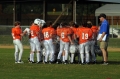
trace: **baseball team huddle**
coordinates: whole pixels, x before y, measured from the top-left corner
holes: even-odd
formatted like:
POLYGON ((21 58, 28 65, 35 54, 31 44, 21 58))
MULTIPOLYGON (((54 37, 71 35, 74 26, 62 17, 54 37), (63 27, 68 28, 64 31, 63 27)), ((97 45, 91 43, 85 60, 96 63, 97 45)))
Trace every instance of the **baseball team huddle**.
MULTIPOLYGON (((29 63, 42 63, 47 64, 47 63, 51 64, 55 63, 59 64, 61 63, 66 64, 70 63, 71 64, 75 63, 76 57, 76 55, 78 59, 78 63, 82 65, 87 64, 91 64, 89 63, 95 64, 96 62, 96 56, 95 49, 95 45, 97 45, 97 40, 101 40, 101 38, 98 38, 98 35, 102 34, 100 30, 101 26, 99 27, 93 25, 91 21, 83 22, 79 25, 72 21, 68 23, 66 22, 57 23, 53 25, 54 24, 50 21, 45 22, 44 20, 37 18, 31 23, 31 24, 29 28, 24 29, 24 31, 23 32, 20 26, 20 22, 18 21, 15 22, 13 27, 12 30, 13 43, 15 47, 15 51, 14 55, 15 59, 15 63, 24 63, 22 60, 23 48, 22 41, 21 43, 22 36, 28 35, 29 37, 30 50, 30 54, 28 58, 29 63), (36 60, 35 62, 34 56, 36 53, 36 60)), ((106 65, 106 61, 104 59, 104 52, 103 55, 103 60, 106 65)), ((104 49, 106 47, 104 43, 103 46, 104 49)), ((104 24, 103 22, 101 25, 104 24)), ((103 37, 102 35, 101 37, 103 37)), ((105 39, 107 39, 106 37, 105 39)))

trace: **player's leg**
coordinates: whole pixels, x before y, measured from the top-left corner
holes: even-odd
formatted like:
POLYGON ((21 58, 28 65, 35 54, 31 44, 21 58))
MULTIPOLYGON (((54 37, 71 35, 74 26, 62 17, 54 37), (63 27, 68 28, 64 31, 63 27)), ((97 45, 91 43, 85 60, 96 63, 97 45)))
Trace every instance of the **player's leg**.
POLYGON ((81 44, 79 44, 79 49, 81 61, 81 65, 82 64, 86 63, 84 61, 84 56, 85 58, 84 53, 85 48, 84 47, 84 43, 81 44))
POLYGON ((15 63, 19 62, 18 61, 18 56, 19 52, 18 54, 19 50, 18 52, 18 46, 16 44, 16 40, 13 40, 13 42, 15 49, 14 55, 15 59, 15 63))
POLYGON ((41 47, 41 45, 38 39, 39 38, 35 38, 34 43, 35 41, 36 48, 36 52, 37 50, 36 55, 37 59, 37 63, 40 63, 41 59, 41 54, 40 56, 41 51, 40 53, 41 49, 40 45, 41 47))
POLYGON ((95 50, 94 45, 95 45, 95 41, 91 41, 91 50, 90 48, 91 51, 92 61, 90 62, 95 63, 96 63, 96 58, 94 50, 95 50))
POLYGON ((62 53, 62 58, 61 56, 62 60, 63 64, 65 61, 65 48, 62 53))
POLYGON ((23 61, 21 61, 22 56, 23 52, 23 46, 20 40, 16 40, 16 44, 19 50, 18 63, 23 63, 23 61))
POLYGON ((65 63, 67 64, 68 63, 68 59, 69 47, 69 42, 65 42, 65 63))
POLYGON ((30 50, 31 48, 30 55, 30 63, 34 63, 34 56, 35 48, 34 39, 32 37, 30 40, 30 50))
POLYGON ((64 49, 64 44, 62 40, 60 40, 60 50, 58 54, 57 61, 57 63, 60 63, 61 62, 60 59, 64 49))
POLYGON ((48 44, 47 40, 44 41, 45 53, 46 51, 45 56, 45 63, 49 62, 48 61, 49 53, 49 51, 50 53, 48 44))
POLYGON ((108 63, 107 64, 108 58, 108 54, 107 50, 108 44, 107 42, 102 42, 104 41, 100 42, 100 48, 102 52, 103 56, 103 59, 104 63, 103 64, 107 65, 108 63))
POLYGON ((74 55, 76 55, 72 53, 70 59, 70 63, 73 64, 74 62, 74 55))
POLYGON ((89 55, 90 47, 89 49, 90 45, 89 44, 91 43, 87 42, 85 44, 85 62, 87 65, 90 61, 90 53, 89 55))
POLYGON ((54 50, 54 46, 51 38, 48 42, 50 50, 49 49, 50 53, 50 62, 53 63, 54 59, 54 55, 55 51, 54 50))

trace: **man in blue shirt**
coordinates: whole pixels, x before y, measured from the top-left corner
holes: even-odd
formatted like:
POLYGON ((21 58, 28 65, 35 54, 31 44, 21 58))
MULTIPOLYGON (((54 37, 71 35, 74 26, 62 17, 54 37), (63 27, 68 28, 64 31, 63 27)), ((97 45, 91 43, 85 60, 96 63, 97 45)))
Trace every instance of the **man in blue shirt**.
POLYGON ((107 60, 108 62, 108 53, 107 49, 108 45, 109 33, 109 24, 107 20, 106 19, 106 15, 103 13, 102 12, 99 16, 99 18, 101 22, 100 30, 99 31, 99 35, 97 36, 99 36, 98 40, 100 43, 100 48, 102 52, 103 56, 103 62, 104 60, 103 65, 108 65, 107 60))

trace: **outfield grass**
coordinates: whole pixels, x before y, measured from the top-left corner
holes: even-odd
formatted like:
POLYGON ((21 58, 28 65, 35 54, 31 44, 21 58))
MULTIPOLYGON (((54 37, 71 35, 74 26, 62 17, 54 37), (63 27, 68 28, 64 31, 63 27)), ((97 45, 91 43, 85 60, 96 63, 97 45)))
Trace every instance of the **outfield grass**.
POLYGON ((120 77, 120 53, 116 51, 112 52, 109 51, 109 65, 101 65, 100 63, 102 58, 98 56, 97 58, 98 62, 97 64, 93 65, 88 65, 70 64, 65 65, 63 64, 32 64, 28 63, 27 59, 29 55, 29 49, 25 49, 22 58, 25 63, 23 64, 15 64, 14 61, 14 49, 9 49, 1 48, 0 51, 0 79, 119 79, 120 77))
MULTIPOLYGON (((13 45, 13 43, 11 35, 0 35, 0 39, 1 37, 0 41, 0 45, 13 45)), ((110 38, 109 41, 109 47, 118 48, 120 48, 120 38, 110 38)), ((24 45, 29 45, 29 41, 28 36, 24 36, 22 39, 23 46, 24 45)))

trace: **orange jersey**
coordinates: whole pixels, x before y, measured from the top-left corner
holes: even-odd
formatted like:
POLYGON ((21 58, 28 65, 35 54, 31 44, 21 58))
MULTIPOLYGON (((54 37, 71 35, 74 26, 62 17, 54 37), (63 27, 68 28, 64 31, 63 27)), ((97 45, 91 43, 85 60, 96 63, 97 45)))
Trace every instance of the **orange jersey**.
POLYGON ((65 42, 69 42, 70 40, 69 41, 68 35, 72 34, 71 33, 71 31, 68 27, 64 27, 59 29, 59 33, 58 33, 60 37, 61 40, 65 42))
POLYGON ((74 37, 74 35, 76 35, 77 28, 73 27, 71 27, 72 33, 72 39, 76 39, 74 37))
POLYGON ((95 32, 99 29, 98 28, 97 26, 92 26, 91 29, 93 29, 93 32, 95 32))
POLYGON ((56 32, 55 31, 53 28, 49 27, 45 28, 42 30, 42 32, 44 35, 44 40, 47 40, 52 39, 52 35, 56 32))
POLYGON ((57 33, 55 29, 51 27, 51 31, 52 35, 56 35, 57 33))
POLYGON ((74 34, 76 33, 77 28, 73 27, 70 28, 72 29, 74 34))
POLYGON ((22 32, 21 28, 17 28, 13 27, 12 30, 12 34, 13 40, 18 39, 22 40, 21 39, 21 36, 22 32))
POLYGON ((61 30, 62 28, 57 28, 57 34, 60 38, 61 30))
POLYGON ((38 33, 40 30, 39 26, 35 25, 32 25, 30 28, 30 38, 33 38, 38 36, 38 33))
POLYGON ((98 27, 96 26, 92 26, 91 28, 93 32, 93 36, 92 39, 95 39, 97 36, 98 31, 98 27))
POLYGON ((87 28, 83 27, 82 28, 78 28, 77 32, 78 30, 77 35, 79 38, 79 44, 81 44, 87 42, 91 39, 92 39, 93 32, 92 32, 91 28, 87 28))

